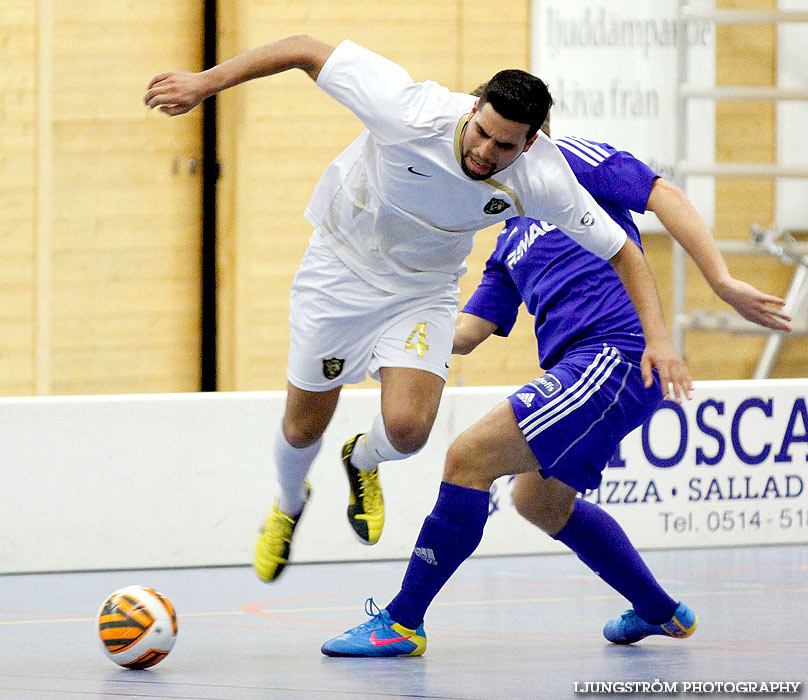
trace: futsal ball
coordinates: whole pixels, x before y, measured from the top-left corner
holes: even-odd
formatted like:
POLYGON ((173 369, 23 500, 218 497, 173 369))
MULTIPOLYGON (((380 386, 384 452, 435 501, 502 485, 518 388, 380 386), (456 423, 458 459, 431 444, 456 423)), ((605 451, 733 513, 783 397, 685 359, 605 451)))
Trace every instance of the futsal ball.
POLYGON ((102 648, 110 659, 121 666, 131 669, 144 669, 155 665, 167 656, 175 643, 178 627, 176 614, 172 604, 166 597, 149 587, 133 585, 115 591, 102 603, 97 616, 97 627, 102 648))

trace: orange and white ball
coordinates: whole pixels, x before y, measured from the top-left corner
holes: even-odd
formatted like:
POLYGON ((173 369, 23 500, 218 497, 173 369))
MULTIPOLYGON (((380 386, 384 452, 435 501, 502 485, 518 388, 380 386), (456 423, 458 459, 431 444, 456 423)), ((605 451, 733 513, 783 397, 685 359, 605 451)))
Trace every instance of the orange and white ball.
POLYGON ((133 585, 115 591, 102 603, 97 616, 97 627, 102 648, 108 657, 121 666, 131 669, 144 669, 155 665, 167 656, 175 643, 178 627, 176 614, 172 604, 166 597, 149 587, 133 585))

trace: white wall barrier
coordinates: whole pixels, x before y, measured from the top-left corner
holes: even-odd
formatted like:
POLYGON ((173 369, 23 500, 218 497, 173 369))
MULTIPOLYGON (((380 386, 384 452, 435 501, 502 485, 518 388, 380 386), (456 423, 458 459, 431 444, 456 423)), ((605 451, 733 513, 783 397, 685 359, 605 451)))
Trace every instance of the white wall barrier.
MULTIPOLYGON (((283 407, 283 393, 245 393, 1 399, 2 439, 0 497, 0 572, 46 571, 240 564, 250 561, 254 533, 268 507, 275 486, 270 444, 283 407)), ((808 542, 808 379, 699 383, 691 403, 663 406, 647 424, 627 437, 605 471, 601 489, 587 496, 614 514, 640 549, 808 542)), ((297 530, 294 558, 301 561, 407 558, 422 522, 434 503, 447 447, 456 435, 508 394, 508 388, 447 389, 429 444, 416 457, 381 470, 387 506, 386 530, 376 547, 364 547, 353 538, 344 514, 348 491, 338 458, 342 441, 369 425, 378 409, 378 391, 346 389, 312 472, 313 498, 297 530)), ((562 552, 562 547, 519 519, 511 505, 509 480, 503 477, 492 490, 489 524, 478 554, 562 552)))

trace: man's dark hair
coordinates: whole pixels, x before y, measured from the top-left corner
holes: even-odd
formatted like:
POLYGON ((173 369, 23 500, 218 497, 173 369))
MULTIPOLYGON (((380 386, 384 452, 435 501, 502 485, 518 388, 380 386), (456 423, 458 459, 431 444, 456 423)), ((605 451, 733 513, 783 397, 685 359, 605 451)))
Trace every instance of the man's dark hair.
POLYGON ((553 101, 546 84, 540 79, 524 71, 516 69, 507 69, 497 73, 488 81, 479 97, 478 111, 488 102, 503 118, 529 125, 528 139, 532 138, 537 132, 547 116, 553 101))

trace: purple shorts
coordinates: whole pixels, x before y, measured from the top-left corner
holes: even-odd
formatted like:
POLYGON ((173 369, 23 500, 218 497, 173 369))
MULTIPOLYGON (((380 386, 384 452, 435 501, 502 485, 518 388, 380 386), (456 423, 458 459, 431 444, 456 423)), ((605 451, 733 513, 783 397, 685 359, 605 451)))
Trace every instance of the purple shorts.
POLYGON ((508 397, 518 423, 540 465, 542 477, 553 477, 581 492, 596 488, 600 484, 602 472, 622 438, 650 417, 663 398, 657 375, 651 388, 645 388, 640 369, 641 350, 621 350, 605 344, 579 348, 569 353, 546 373, 523 387, 508 397))

